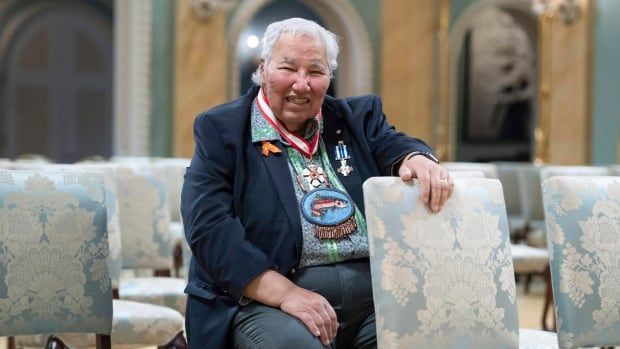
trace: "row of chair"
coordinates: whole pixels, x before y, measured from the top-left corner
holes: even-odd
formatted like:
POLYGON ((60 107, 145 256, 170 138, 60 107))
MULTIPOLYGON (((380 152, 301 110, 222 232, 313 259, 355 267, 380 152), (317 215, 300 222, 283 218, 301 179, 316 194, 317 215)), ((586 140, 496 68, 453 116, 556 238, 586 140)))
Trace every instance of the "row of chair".
MULTIPOLYGON (((171 277, 151 277, 120 279, 121 268, 146 268, 160 270, 159 275, 170 275, 172 243, 169 228, 171 211, 168 204, 170 186, 166 185, 164 176, 171 172, 166 170, 166 165, 136 161, 117 164, 92 164, 64 165, 9 163, 11 168, 46 176, 50 173, 60 174, 65 182, 71 180, 76 185, 83 185, 86 192, 100 199, 105 198, 109 239, 111 289, 116 297, 124 300, 114 300, 114 317, 111 342, 116 345, 155 345, 165 347, 183 347, 183 316, 186 296, 183 292, 185 280, 171 277), (95 172, 102 177, 104 192, 98 191, 97 186, 80 175, 84 170, 88 173, 95 172)), ((61 338, 73 347, 84 347, 94 343, 94 338, 62 334, 61 338)), ((21 336, 16 339, 20 345, 41 347, 45 344, 46 336, 21 336)), ((187 162, 179 159, 173 168, 178 172, 178 168, 187 166, 187 162)), ((174 179, 178 184, 174 191, 180 192, 182 173, 174 179)), ((0 331, 0 335, 17 334, 22 332, 0 331)), ((181 226, 180 240, 184 241, 181 226)), ((8 176, 15 172, 3 172, 8 176)), ((3 229, 2 235, 8 232, 3 229)))
POLYGON ((380 348, 555 348, 620 345, 620 283, 620 177, 552 177, 543 183, 543 193, 554 300, 558 326, 556 333, 519 329, 513 264, 504 196, 500 181, 481 177, 455 178, 455 192, 439 214, 430 213, 419 198, 417 183, 404 183, 394 178, 374 178, 363 184, 371 252, 371 267, 379 344, 380 348))

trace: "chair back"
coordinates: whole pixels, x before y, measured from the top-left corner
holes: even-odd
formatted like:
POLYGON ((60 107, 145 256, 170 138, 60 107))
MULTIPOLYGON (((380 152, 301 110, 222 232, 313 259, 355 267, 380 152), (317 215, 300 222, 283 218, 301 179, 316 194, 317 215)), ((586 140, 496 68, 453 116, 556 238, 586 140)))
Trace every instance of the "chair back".
POLYGON ((118 290, 120 283, 121 270, 123 265, 122 260, 120 222, 118 206, 119 206, 117 193, 116 172, 116 165, 109 163, 85 163, 81 164, 73 165, 75 169, 90 172, 97 172, 102 178, 105 192, 106 200, 108 239, 110 251, 110 256, 109 261, 111 281, 113 289, 118 290))
POLYGON ((86 332, 109 335, 112 327, 112 295, 108 261, 107 219, 104 186, 98 174, 78 172, 0 171, 0 336, 68 332, 86 332))
POLYGON ((478 171, 483 173, 485 178, 498 178, 496 165, 492 163, 463 162, 442 162, 443 167, 450 172, 467 171, 478 171))
POLYGON ((573 348, 587 346, 616 346, 620 344, 620 177, 574 177, 553 177, 543 183, 545 212, 546 216, 548 247, 551 258, 551 272, 558 328, 558 340, 561 348, 573 348))
POLYGON ((181 193, 185 172, 190 163, 191 159, 181 158, 156 158, 154 165, 156 171, 161 172, 160 178, 164 179, 168 189, 168 193, 170 212, 170 217, 172 222, 181 222, 180 211, 181 193))
POLYGON ((101 178, 104 188, 106 200, 107 225, 108 239, 110 250, 109 263, 111 280, 113 289, 118 289, 122 266, 120 227, 118 211, 118 200, 116 184, 116 165, 109 163, 89 163, 67 164, 26 163, 25 163, 15 163, 12 168, 17 170, 71 173, 74 172, 82 172, 97 173, 101 178))
POLYGON ((531 165, 526 165, 518 168, 518 174, 520 194, 521 208, 524 220, 527 222, 538 221, 544 221, 544 211, 542 202, 541 179, 541 167, 533 164, 531 165))
POLYGON ((171 269, 172 265, 172 243, 169 229, 170 223, 170 211, 168 205, 168 192, 165 183, 156 176, 150 164, 137 165, 118 164, 116 174, 122 249, 123 268, 171 269))
POLYGON ((377 322, 378 346, 383 349, 396 348, 517 348, 519 341, 515 284, 508 233, 507 221, 501 185, 497 179, 475 178, 455 178, 455 188, 452 196, 440 212, 432 214, 420 199, 420 191, 416 181, 405 183, 396 177, 375 177, 366 181, 363 186, 369 241, 373 292, 377 322))
POLYGON ((610 171, 607 167, 601 166, 547 166, 543 168, 542 167, 540 175, 541 177, 541 182, 544 182, 545 180, 554 176, 605 176, 610 175, 610 171))
POLYGON ((615 176, 620 176, 620 165, 610 165, 609 167, 610 175, 615 176))

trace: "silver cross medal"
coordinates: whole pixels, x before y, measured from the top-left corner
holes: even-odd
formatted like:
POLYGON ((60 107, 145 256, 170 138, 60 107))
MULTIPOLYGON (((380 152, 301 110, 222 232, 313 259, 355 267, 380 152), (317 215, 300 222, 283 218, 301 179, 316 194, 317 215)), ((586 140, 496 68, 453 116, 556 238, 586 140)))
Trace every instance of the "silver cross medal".
POLYGON ((335 159, 340 162, 340 167, 336 170, 344 176, 348 176, 353 170, 351 166, 346 163, 350 158, 347 148, 343 141, 339 141, 335 149, 336 156, 335 159))

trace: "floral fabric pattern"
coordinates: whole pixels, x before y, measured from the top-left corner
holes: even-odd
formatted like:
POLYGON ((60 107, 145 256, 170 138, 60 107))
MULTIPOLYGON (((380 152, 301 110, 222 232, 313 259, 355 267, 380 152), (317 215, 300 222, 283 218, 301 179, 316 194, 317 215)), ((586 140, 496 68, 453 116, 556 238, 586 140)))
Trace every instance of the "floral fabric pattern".
POLYGON ((169 229, 170 217, 167 188, 164 182, 158 179, 149 167, 119 165, 117 172, 117 192, 119 204, 119 212, 122 247, 122 255, 123 267, 128 268, 171 269, 171 257, 172 243, 169 229))
POLYGON ((370 248, 379 348, 463 348, 478 347, 513 348, 518 346, 518 323, 515 299, 515 286, 502 187, 497 180, 480 178, 455 178, 455 192, 439 214, 430 213, 419 197, 417 182, 404 183, 398 178, 371 178, 364 183, 364 191, 370 248))
POLYGON ((108 266, 109 250, 107 241, 105 199, 101 180, 97 175, 88 173, 43 173, 27 171, 0 172, 0 177, 11 178, 0 183, 0 333, 21 334, 37 333, 51 329, 62 331, 110 333, 112 315, 110 274, 108 266))
POLYGON ((606 346, 620 343, 620 178, 608 177, 553 177, 543 183, 543 194, 548 230, 555 232, 548 237, 554 296, 558 321, 558 337, 561 348, 570 348, 580 346, 606 346))

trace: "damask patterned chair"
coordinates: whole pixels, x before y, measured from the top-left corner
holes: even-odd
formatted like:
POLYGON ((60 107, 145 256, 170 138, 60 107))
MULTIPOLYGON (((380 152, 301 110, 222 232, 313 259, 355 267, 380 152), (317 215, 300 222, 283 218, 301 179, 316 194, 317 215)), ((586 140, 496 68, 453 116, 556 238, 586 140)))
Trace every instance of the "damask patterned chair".
MULTIPOLYGON (((163 348, 184 347, 183 329, 184 323, 183 316, 176 311, 165 307, 123 300, 113 299, 113 308, 112 344, 116 348, 142 346, 158 346, 163 348)), ((120 235, 116 183, 116 166, 112 164, 99 163, 98 164, 62 165, 27 165, 31 167, 38 167, 38 170, 61 171, 70 178, 80 178, 74 173, 83 173, 80 171, 95 172, 100 175, 103 181, 105 193, 105 204, 107 215, 107 227, 110 252, 108 262, 110 269, 112 291, 118 299, 118 289, 122 265, 121 254, 121 239, 120 235)), ((81 348, 92 347, 96 339, 91 335, 81 335, 66 333, 54 333, 62 342, 73 348, 81 348)), ((18 346, 33 347, 42 347, 46 341, 46 336, 17 336, 17 342, 18 346)), ((86 187, 96 197, 101 196, 95 194, 97 189, 83 179, 77 181, 86 187)))
POLYGON ((541 181, 541 171, 543 167, 532 164, 532 165, 520 167, 518 171, 519 186, 520 192, 521 209, 525 222, 525 226, 523 234, 523 239, 531 245, 546 248, 545 223, 544 211, 542 202, 541 181))
POLYGON ((378 177, 367 180, 363 186, 370 247, 371 267, 379 347, 383 349, 406 348, 557 348, 555 334, 531 330, 519 331, 515 284, 505 207, 501 186, 498 180, 482 178, 456 178, 453 196, 439 213, 430 213, 420 199, 417 182, 403 183, 398 177, 378 177))
POLYGON ((541 178, 541 182, 544 182, 545 180, 554 176, 606 176, 610 175, 610 168, 603 166, 547 166, 542 168, 540 174, 541 178))
POLYGON ((485 178, 496 178, 498 177, 496 165, 491 163, 464 162, 442 162, 442 166, 446 169, 451 172, 472 171, 478 171, 483 173, 485 178))
MULTIPOLYGON (((55 333, 59 332, 96 333, 97 348, 110 348, 110 335, 112 328, 112 292, 108 262, 108 244, 106 214, 102 180, 95 174, 42 173, 29 171, 0 171, 0 336, 55 333)), ((48 345, 59 345, 54 337, 50 337, 48 345)))
POLYGON ((181 192, 186 169, 189 165, 191 159, 185 158, 155 158, 153 166, 158 177, 164 180, 168 189, 168 193, 170 213, 170 230, 172 243, 173 267, 176 277, 180 276, 180 269, 183 264, 183 244, 185 241, 184 229, 180 214, 180 210, 181 192))
POLYGON ((548 246, 551 256, 551 270, 558 328, 558 339, 561 348, 575 348, 585 346, 620 346, 620 177, 583 177, 569 176, 567 177, 553 177, 543 182, 544 207, 546 215, 548 246))
POLYGON ((170 277, 170 269, 172 265, 172 242, 169 230, 170 218, 170 212, 168 204, 168 188, 162 179, 157 177, 151 165, 137 165, 131 166, 118 164, 117 173, 117 183, 119 202, 119 211, 122 247, 122 257, 124 269, 154 269, 156 277, 139 277, 121 278, 119 292, 120 298, 141 302, 167 306, 185 314, 186 295, 184 291, 186 282, 181 278, 170 277))
POLYGON ((522 233, 525 226, 525 221, 523 217, 522 210, 520 189, 519 185, 518 170, 521 167, 530 165, 529 163, 517 162, 495 162, 497 170, 498 178, 502 184, 508 217, 511 240, 515 242, 522 236, 522 233))

